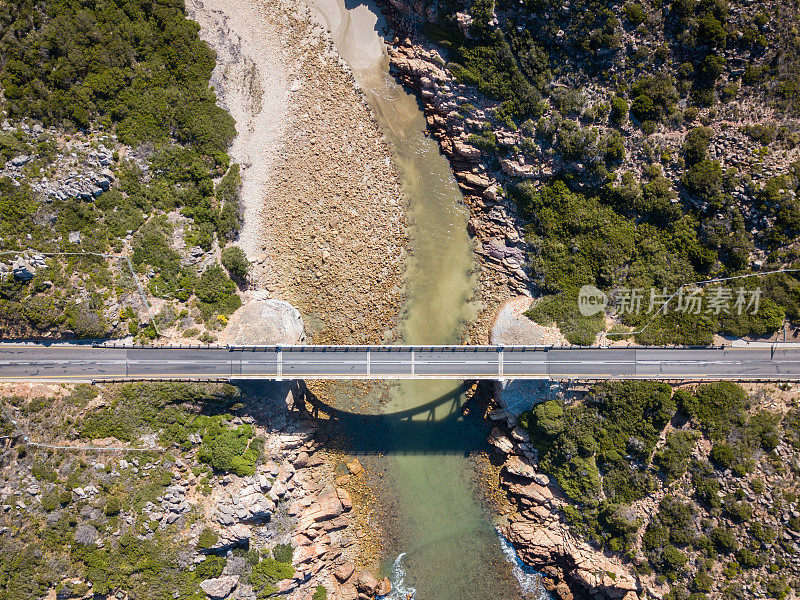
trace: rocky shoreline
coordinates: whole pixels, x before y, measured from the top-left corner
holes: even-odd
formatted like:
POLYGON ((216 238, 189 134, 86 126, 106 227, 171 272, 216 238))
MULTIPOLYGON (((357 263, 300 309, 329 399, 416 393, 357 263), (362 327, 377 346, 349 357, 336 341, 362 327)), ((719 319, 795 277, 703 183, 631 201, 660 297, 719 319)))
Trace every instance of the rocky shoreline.
POLYGON ((504 464, 500 473, 500 483, 511 501, 512 511, 505 516, 499 530, 514 546, 522 560, 542 573, 544 586, 560 600, 589 597, 606 600, 637 600, 642 587, 639 582, 617 559, 594 549, 584 540, 572 534, 560 511, 571 503, 559 488, 551 482, 548 476, 537 471, 537 451, 531 444, 528 432, 518 424, 516 418, 504 409, 498 408, 489 412, 488 416, 495 424, 487 440, 504 464))
POLYGON ((445 61, 436 50, 428 50, 406 38, 402 43, 396 37, 395 44, 388 47, 392 71, 403 83, 417 93, 423 105, 430 134, 438 140, 442 152, 447 156, 469 211, 468 231, 475 239, 475 252, 480 267, 479 290, 481 305, 478 318, 467 326, 466 338, 470 343, 487 343, 491 323, 497 306, 508 298, 519 295, 530 295, 530 281, 524 269, 526 258, 526 244, 520 234, 515 205, 504 196, 499 178, 482 160, 482 151, 470 144, 458 108, 464 102, 480 103, 481 99, 473 94, 462 84, 458 84, 453 76, 445 67, 445 61))

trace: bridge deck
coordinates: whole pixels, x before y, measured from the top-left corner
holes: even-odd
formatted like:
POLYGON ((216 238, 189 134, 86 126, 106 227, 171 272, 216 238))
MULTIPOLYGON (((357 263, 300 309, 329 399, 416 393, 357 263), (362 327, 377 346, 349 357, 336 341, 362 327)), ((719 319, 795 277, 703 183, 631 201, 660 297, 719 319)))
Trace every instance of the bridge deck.
POLYGON ((501 346, 288 346, 209 348, 129 348, 74 345, 0 345, 0 380, 73 381, 166 379, 216 380, 221 379, 526 379, 587 380, 619 379, 800 380, 800 348, 779 346, 710 348, 568 348, 501 346))

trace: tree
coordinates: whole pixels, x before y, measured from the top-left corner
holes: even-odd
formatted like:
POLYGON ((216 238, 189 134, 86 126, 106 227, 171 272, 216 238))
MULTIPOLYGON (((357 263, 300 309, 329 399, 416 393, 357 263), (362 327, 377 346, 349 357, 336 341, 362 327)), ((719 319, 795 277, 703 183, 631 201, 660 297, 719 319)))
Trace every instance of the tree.
POLYGON ((235 280, 244 281, 250 269, 250 264, 243 250, 237 246, 230 246, 224 249, 221 256, 222 265, 227 269, 230 276, 235 280))
POLYGON ((233 281, 227 277, 223 270, 220 266, 215 264, 208 267, 201 276, 195 288, 195 293, 199 299, 203 302, 211 304, 216 303, 235 293, 236 287, 233 281))

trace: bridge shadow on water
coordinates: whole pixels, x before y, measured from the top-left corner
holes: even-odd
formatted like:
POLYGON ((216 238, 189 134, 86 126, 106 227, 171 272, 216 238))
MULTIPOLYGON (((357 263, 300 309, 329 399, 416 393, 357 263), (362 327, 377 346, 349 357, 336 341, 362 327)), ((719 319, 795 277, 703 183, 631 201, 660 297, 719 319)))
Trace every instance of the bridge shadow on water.
POLYGON ((262 398, 291 393, 293 400, 293 410, 312 418, 327 437, 326 447, 357 455, 380 454, 451 454, 466 455, 485 448, 488 426, 481 416, 482 408, 475 399, 468 401, 465 393, 469 386, 458 383, 454 389, 416 407, 394 412, 373 414, 355 412, 327 404, 314 395, 302 381, 284 382, 236 382, 246 396, 262 398))

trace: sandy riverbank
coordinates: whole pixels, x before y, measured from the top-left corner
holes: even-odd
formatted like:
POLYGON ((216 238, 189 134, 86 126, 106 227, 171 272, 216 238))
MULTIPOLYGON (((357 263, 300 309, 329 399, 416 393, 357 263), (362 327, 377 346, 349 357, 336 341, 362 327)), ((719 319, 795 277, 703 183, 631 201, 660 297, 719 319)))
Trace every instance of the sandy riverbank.
POLYGON ((240 242, 255 263, 253 278, 256 286, 297 306, 309 324, 313 343, 366 343, 392 339, 402 301, 402 278, 407 244, 404 201, 389 148, 347 66, 333 47, 330 34, 313 20, 308 6, 295 2, 258 2, 254 0, 189 0, 192 16, 202 25, 201 35, 218 51, 218 63, 213 79, 222 101, 235 117, 239 134, 231 151, 232 158, 242 164, 245 223, 240 242))

